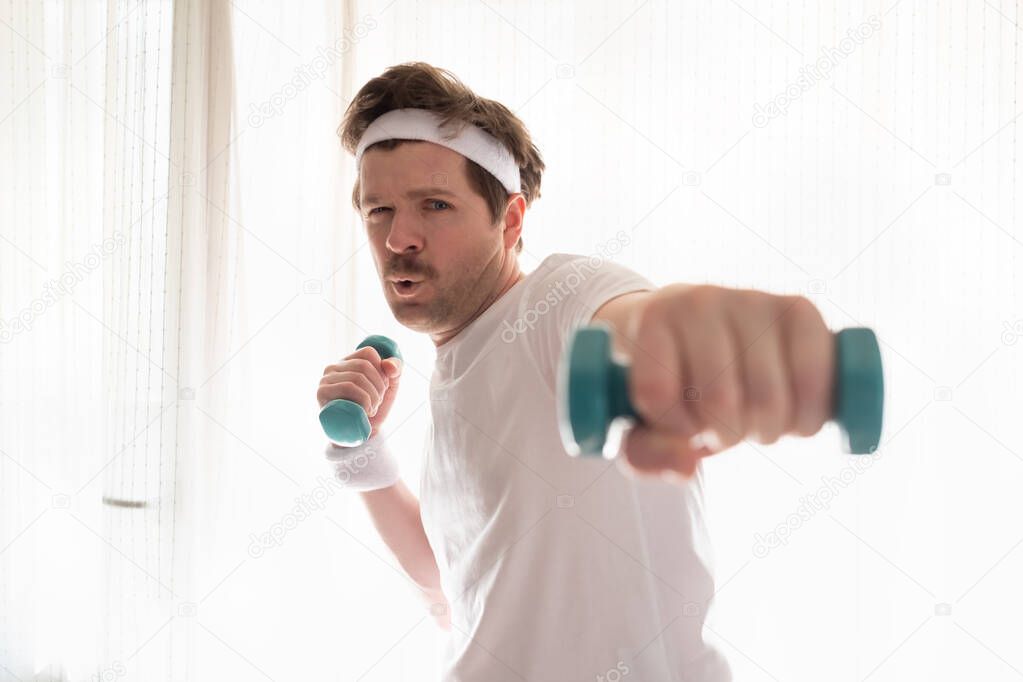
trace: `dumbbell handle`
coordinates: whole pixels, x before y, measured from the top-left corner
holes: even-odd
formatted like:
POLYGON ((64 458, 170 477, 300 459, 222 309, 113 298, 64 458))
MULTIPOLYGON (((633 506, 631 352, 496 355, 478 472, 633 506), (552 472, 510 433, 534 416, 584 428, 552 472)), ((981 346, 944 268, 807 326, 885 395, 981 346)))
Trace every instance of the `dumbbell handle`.
MULTIPOLYGON (((329 402, 320 409, 319 418, 322 428, 329 439, 343 446, 357 446, 365 442, 370 436, 371 426, 364 409, 355 402, 343 399, 337 399, 329 402)), ((375 348, 383 360, 392 357, 402 358, 396 343, 388 337, 380 335, 370 335, 359 344, 356 349, 368 346, 375 348)))
MULTIPOLYGON (((631 403, 628 390, 628 366, 617 361, 610 354, 609 331, 605 325, 593 325, 577 331, 563 359, 561 387, 563 394, 561 401, 567 407, 560 422, 563 437, 570 452, 577 448, 584 455, 600 454, 607 428, 612 419, 621 416, 643 421, 631 403)), ((884 386, 880 354, 876 336, 869 328, 846 328, 833 335, 836 345, 831 418, 838 423, 844 436, 844 451, 854 454, 873 453, 879 444, 882 424, 884 386)))

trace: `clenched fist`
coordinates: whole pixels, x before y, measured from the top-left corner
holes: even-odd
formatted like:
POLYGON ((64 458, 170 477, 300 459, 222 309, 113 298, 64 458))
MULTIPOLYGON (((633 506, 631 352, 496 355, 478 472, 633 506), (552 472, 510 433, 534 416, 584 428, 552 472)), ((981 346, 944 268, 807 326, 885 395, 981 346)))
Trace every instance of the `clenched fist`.
POLYGON ((320 408, 335 399, 344 399, 359 404, 365 412, 371 426, 370 438, 376 435, 379 427, 387 417, 397 393, 401 370, 401 361, 397 356, 382 360, 377 350, 371 346, 365 346, 346 356, 337 364, 328 365, 324 370, 316 393, 320 408))
POLYGON ((835 341, 817 309, 804 297, 775 295, 753 290, 677 284, 666 286, 650 294, 632 318, 629 397, 645 423, 631 429, 621 445, 627 461, 637 470, 658 473, 671 472, 691 476, 700 457, 719 452, 747 438, 769 445, 785 434, 814 435, 831 416, 835 341))

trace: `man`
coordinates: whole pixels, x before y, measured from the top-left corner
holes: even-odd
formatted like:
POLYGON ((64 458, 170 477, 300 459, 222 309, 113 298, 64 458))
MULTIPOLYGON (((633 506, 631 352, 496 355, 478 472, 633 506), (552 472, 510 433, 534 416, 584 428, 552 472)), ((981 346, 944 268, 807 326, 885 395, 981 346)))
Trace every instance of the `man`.
POLYGON ((421 62, 394 66, 362 87, 347 111, 339 134, 359 166, 352 204, 360 211, 388 304, 399 323, 430 336, 438 350, 430 388, 431 422, 418 500, 401 480, 381 427, 397 394, 401 369, 398 359, 381 360, 374 348, 363 348, 324 369, 317 396, 320 405, 341 397, 363 405, 373 428, 368 443, 352 449, 329 444, 327 454, 352 490, 359 490, 377 529, 451 634, 444 660, 445 682, 487 680, 730 680, 723 656, 703 641, 703 623, 714 592, 701 509, 700 459, 748 438, 770 444, 785 434, 814 435, 828 418, 833 339, 816 309, 805 298, 682 284, 655 287, 645 278, 617 264, 566 254, 553 254, 527 275, 517 265, 526 209, 538 196, 543 163, 522 122, 499 103, 479 98, 449 73, 421 62), (628 430, 619 452, 640 477, 607 463, 567 457, 559 438, 554 391, 560 354, 573 329, 597 320, 611 325, 615 349, 631 362, 628 392, 645 424, 628 430))

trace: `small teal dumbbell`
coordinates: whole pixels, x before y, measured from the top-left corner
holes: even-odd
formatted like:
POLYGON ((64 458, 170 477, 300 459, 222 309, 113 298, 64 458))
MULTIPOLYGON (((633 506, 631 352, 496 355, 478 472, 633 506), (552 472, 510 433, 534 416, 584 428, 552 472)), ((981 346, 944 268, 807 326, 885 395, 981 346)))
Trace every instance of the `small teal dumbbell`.
MULTIPOLYGON (((337 398, 324 405, 319 414, 319 419, 323 429, 329 439, 343 446, 354 446, 361 445, 369 438, 371 431, 369 420, 362 406, 352 401, 337 398)), ((375 348, 383 360, 392 357, 402 358, 396 343, 389 338, 381 335, 370 335, 359 344, 356 349, 368 346, 375 348)))
MULTIPOLYGON (((615 417, 623 416, 642 421, 629 400, 627 378, 629 368, 612 357, 610 329, 604 322, 580 328, 566 347, 559 366, 558 386, 559 428, 565 448, 572 455, 601 456, 610 424, 615 417)), ((875 334, 869 328, 846 328, 835 334, 836 355, 832 419, 838 423, 844 436, 844 451, 853 454, 874 453, 880 441, 883 406, 883 376, 879 348, 875 334)))

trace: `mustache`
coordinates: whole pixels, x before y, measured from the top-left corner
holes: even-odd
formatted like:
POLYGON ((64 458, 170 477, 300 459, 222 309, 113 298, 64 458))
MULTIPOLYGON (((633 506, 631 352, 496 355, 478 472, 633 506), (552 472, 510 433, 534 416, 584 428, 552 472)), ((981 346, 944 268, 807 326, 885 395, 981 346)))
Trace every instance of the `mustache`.
POLYGON ((432 268, 423 264, 399 260, 389 264, 384 273, 384 277, 421 277, 426 278, 432 276, 432 268))

